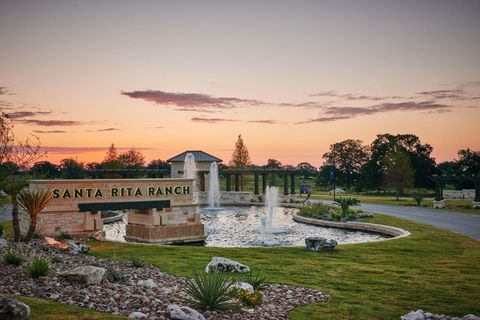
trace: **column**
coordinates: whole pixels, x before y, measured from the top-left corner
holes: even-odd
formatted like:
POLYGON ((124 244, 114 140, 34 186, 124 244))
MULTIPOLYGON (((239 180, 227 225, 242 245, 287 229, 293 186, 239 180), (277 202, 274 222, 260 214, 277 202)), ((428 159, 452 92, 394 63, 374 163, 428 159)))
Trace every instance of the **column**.
POLYGON ((284 174, 284 193, 282 194, 287 195, 288 195, 288 175, 286 174, 284 174))
POLYGON ((254 194, 257 195, 259 194, 259 176, 258 172, 255 172, 254 175, 254 194))
POLYGON ((293 173, 291 173, 290 178, 290 194, 294 195, 295 193, 295 174, 293 173))
POLYGON ((240 175, 239 173, 235 173, 235 192, 237 192, 241 189, 239 187, 240 181, 240 175))
POLYGON ((480 202, 480 179, 478 178, 477 177, 474 181, 475 185, 475 193, 474 202, 480 202))
POLYGON ((231 191, 231 176, 229 172, 226 172, 226 191, 229 192, 231 191))
POLYGON ((267 176, 266 178, 266 173, 262 173, 262 193, 265 193, 266 187, 266 182, 267 176))

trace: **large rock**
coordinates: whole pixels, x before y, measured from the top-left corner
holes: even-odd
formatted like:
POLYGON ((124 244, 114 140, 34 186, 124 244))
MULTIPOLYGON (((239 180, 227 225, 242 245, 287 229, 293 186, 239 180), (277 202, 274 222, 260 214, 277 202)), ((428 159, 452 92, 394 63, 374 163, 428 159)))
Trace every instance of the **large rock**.
POLYGON ((247 266, 236 261, 222 257, 213 257, 206 267, 204 272, 211 273, 216 273, 214 272, 223 273, 227 272, 236 273, 245 273, 250 272, 250 268, 247 266))
POLYGON ((251 284, 244 282, 238 282, 235 284, 235 288, 239 290, 245 290, 249 292, 250 294, 254 294, 254 288, 251 284))
POLYGON ((425 314, 423 310, 420 309, 416 311, 412 311, 407 314, 403 316, 401 316, 401 320, 424 320, 425 318, 425 314))
POLYGON ((140 286, 150 288, 157 288, 158 286, 152 279, 148 279, 146 280, 139 280, 137 284, 137 286, 140 286))
POLYGON ((0 297, 0 319, 5 320, 25 320, 30 318, 30 311, 31 313, 30 307, 22 302, 12 298, 0 297))
POLYGON ((77 254, 81 253, 86 254, 89 252, 89 248, 88 245, 80 243, 81 244, 77 244, 72 240, 67 240, 68 245, 67 252, 70 254, 77 254))
POLYGON ((7 247, 8 245, 8 244, 7 240, 6 240, 2 238, 0 238, 0 248, 7 247))
POLYGON ((331 251, 336 247, 337 243, 337 241, 333 239, 328 239, 321 237, 310 237, 305 239, 305 243, 308 250, 311 251, 319 252, 324 251, 331 251))
POLYGON ((100 267, 90 266, 81 266, 67 272, 61 275, 70 280, 77 281, 88 284, 100 284, 103 279, 104 275, 105 275, 106 269, 100 267))
POLYGON ((181 306, 176 304, 172 304, 167 307, 171 319, 184 320, 206 320, 206 318, 200 313, 196 310, 186 306, 181 306))
POLYGON ((141 312, 136 311, 131 313, 130 312, 129 318, 132 319, 146 319, 147 317, 147 315, 141 312))

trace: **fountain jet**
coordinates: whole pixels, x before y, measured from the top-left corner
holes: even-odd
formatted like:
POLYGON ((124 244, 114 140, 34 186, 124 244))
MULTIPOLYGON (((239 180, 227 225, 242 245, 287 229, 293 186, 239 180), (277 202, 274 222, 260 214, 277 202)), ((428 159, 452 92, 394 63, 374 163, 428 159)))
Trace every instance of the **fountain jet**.
POLYGON ((218 209, 220 206, 220 194, 219 185, 218 166, 216 162, 214 162, 216 161, 212 162, 210 166, 209 181, 209 186, 208 199, 209 209, 218 209))

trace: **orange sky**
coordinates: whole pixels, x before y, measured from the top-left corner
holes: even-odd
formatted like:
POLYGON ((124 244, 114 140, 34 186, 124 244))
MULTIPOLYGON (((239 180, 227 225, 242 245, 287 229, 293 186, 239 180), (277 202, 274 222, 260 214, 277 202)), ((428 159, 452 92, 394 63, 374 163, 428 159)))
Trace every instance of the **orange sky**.
POLYGON ((54 162, 69 156, 85 162, 101 161, 109 145, 113 143, 121 149, 135 147, 151 159, 166 159, 188 149, 203 150, 228 162, 238 134, 242 134, 254 164, 265 164, 270 157, 291 165, 306 161, 318 166, 330 144, 351 138, 370 143, 378 133, 412 133, 433 146, 437 161, 452 160, 460 148, 480 149, 480 16, 480 3, 466 0, 462 6, 435 1, 384 3, 366 1, 338 2, 278 2, 274 1, 230 3, 214 2, 133 2, 103 1, 99 3, 35 2, 1 1, 0 6, 0 109, 16 118, 15 132, 20 137, 36 134, 49 151, 47 160, 54 162))

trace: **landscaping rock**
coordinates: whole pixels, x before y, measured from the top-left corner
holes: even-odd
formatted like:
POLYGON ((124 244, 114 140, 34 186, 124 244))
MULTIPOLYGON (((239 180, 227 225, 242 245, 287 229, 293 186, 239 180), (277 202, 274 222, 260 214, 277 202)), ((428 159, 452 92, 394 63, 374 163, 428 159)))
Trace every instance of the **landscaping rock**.
POLYGON ((248 283, 244 282, 237 282, 235 285, 236 289, 241 290, 247 290, 250 294, 254 294, 254 289, 252 285, 248 283))
POLYGON ((138 311, 130 313, 129 318, 132 319, 146 319, 147 317, 147 315, 141 312, 136 312, 138 311))
POLYGON ((236 261, 222 257, 213 257, 206 267, 204 272, 211 273, 216 273, 214 272, 223 273, 227 272, 236 273, 245 273, 250 272, 250 268, 247 266, 236 261))
POLYGON ((137 284, 137 286, 141 286, 149 288, 157 288, 158 286, 152 279, 148 279, 146 280, 139 280, 137 284))
POLYGON ((171 319, 184 320, 206 320, 206 318, 200 313, 196 310, 186 306, 181 306, 176 304, 172 304, 167 307, 171 319))
POLYGON ((31 313, 30 307, 22 302, 12 298, 0 297, 0 319, 5 320, 25 320, 30 318, 30 311, 31 313))
POLYGON ((106 269, 100 267, 90 266, 81 266, 67 272, 61 275, 68 279, 88 284, 96 284, 96 285, 100 284, 103 279, 104 274, 105 276, 106 269))
POLYGON ((6 239, 0 238, 0 248, 7 247, 8 245, 8 243, 6 239))
POLYGON ((310 237, 305 239, 305 243, 308 250, 311 251, 319 252, 324 251, 331 251, 336 247, 337 243, 337 241, 333 239, 328 239, 321 237, 310 237))
POLYGON ((77 244, 72 240, 67 240, 68 246, 67 252, 70 254, 77 254, 81 253, 86 254, 89 252, 89 248, 88 245, 84 244, 77 244))
POLYGON ((469 314, 461 318, 457 317, 452 317, 447 315, 441 314, 433 314, 428 312, 424 312, 424 311, 420 309, 416 311, 412 311, 405 315, 400 318, 402 320, 480 320, 480 317, 477 316, 472 314, 469 314))

